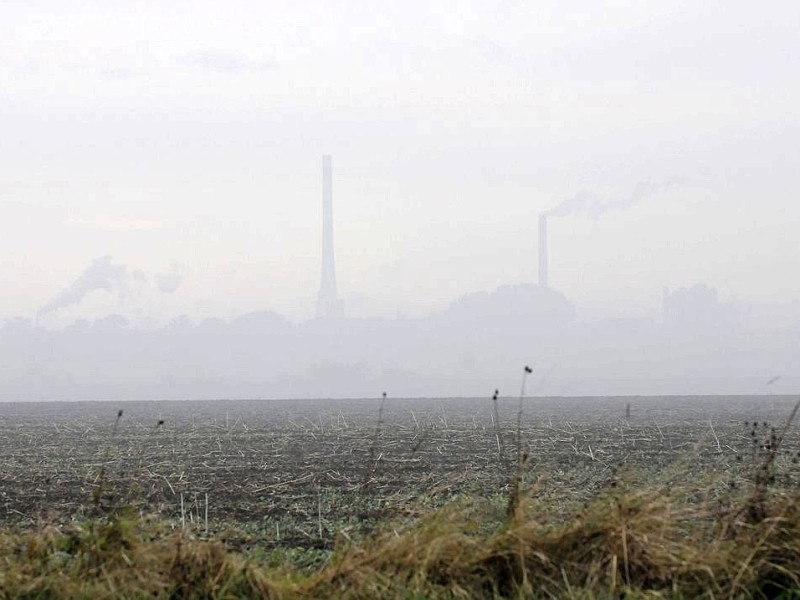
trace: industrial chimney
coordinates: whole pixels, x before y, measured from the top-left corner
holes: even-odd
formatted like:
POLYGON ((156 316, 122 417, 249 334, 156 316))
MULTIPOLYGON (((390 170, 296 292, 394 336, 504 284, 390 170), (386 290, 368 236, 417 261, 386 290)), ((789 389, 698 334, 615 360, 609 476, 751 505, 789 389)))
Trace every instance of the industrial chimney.
POLYGON ((322 244, 321 283, 317 303, 317 318, 332 318, 344 316, 342 304, 338 298, 335 269, 333 233, 332 180, 332 160, 330 155, 323 155, 323 163, 322 244))
POLYGON ((538 271, 538 282, 540 287, 544 288, 548 287, 548 256, 547 233, 547 213, 541 213, 538 222, 538 242, 539 246, 538 257, 539 264, 538 271))

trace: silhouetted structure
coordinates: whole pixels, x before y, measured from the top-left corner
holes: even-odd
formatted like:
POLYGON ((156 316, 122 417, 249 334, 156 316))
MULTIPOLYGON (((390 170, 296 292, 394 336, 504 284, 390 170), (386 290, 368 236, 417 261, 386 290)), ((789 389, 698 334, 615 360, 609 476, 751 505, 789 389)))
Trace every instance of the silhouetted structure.
POLYGON ((323 221, 321 281, 317 304, 317 318, 334 318, 343 316, 343 307, 341 302, 338 298, 335 269, 332 194, 332 160, 330 155, 323 155, 323 221))

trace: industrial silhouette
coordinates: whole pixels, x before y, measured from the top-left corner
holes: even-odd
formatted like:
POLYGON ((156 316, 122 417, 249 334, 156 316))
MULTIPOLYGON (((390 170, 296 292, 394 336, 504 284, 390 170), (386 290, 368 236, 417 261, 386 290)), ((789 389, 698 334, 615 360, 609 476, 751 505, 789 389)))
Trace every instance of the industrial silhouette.
POLYGON ((338 297, 335 268, 333 217, 332 186, 332 159, 330 155, 323 155, 323 199, 322 206, 323 224, 321 276, 321 282, 318 297, 316 314, 318 318, 326 319, 343 317, 343 306, 338 297))

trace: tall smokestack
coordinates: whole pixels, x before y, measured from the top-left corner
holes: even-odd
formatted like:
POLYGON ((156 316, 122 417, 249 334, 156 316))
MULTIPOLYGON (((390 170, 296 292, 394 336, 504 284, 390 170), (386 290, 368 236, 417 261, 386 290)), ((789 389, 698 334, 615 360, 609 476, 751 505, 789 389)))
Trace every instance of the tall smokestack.
POLYGON ((323 155, 323 196, 322 201, 323 214, 321 281, 317 304, 317 316, 322 318, 341 317, 343 312, 341 303, 338 297, 336 280, 333 233, 332 178, 332 160, 330 155, 323 155))
POLYGON ((548 287, 548 255, 547 232, 547 213, 543 213, 539 215, 538 226, 538 240, 539 246, 538 259, 539 263, 538 272, 538 282, 540 287, 544 288, 548 287))

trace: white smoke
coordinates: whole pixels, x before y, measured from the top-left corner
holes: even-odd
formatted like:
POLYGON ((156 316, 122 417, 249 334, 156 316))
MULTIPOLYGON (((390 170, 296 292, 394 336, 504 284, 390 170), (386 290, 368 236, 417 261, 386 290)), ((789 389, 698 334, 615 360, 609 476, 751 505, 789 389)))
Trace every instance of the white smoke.
POLYGON ((126 266, 115 264, 111 256, 104 256, 94 259, 91 263, 72 284, 39 309, 38 314, 42 315, 73 305, 78 304, 90 293, 94 291, 105 291, 122 296, 126 294, 130 275, 126 266))
POLYGON ((627 210, 649 197, 681 183, 676 179, 663 182, 655 182, 649 181, 639 182, 629 196, 610 200, 599 197, 584 190, 573 196, 566 199, 553 208, 545 212, 545 216, 565 216, 575 214, 584 214, 594 218, 598 218, 610 212, 627 210))
MULTIPOLYGON (((96 291, 104 291, 116 296, 121 300, 130 299, 133 288, 146 285, 151 278, 144 272, 138 269, 131 271, 126 265, 115 263, 111 256, 103 256, 94 259, 75 281, 38 310, 38 315, 44 315, 71 306, 80 304, 87 295, 96 291)), ((157 289, 163 293, 174 293, 182 283, 183 276, 179 267, 174 263, 170 271, 152 276, 153 281, 157 289)))

